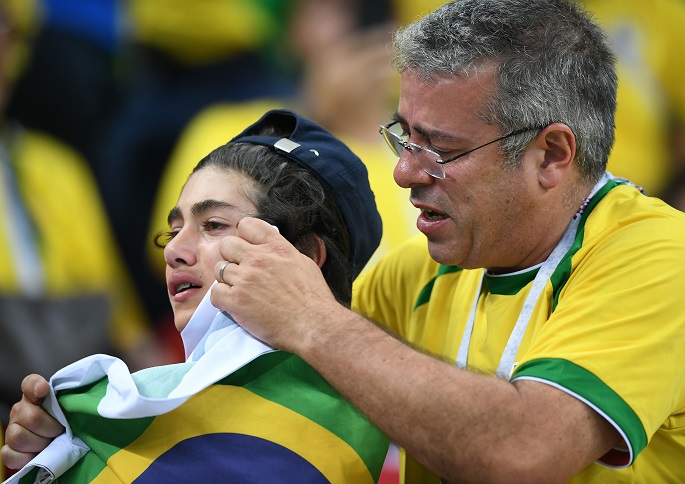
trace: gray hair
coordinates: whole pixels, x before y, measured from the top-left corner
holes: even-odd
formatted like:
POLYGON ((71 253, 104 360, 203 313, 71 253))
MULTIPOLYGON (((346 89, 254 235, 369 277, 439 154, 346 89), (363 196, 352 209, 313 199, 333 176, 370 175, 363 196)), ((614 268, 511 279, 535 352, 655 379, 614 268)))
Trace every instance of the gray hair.
MULTIPOLYGON (((576 159, 581 175, 588 181, 596 181, 605 170, 614 137, 617 80, 614 56, 600 27, 575 3, 565 0, 458 0, 449 3, 395 33, 393 66, 400 71, 409 70, 428 82, 437 75, 466 75, 489 63, 498 65, 498 90, 480 114, 485 121, 500 127, 504 133, 525 127, 543 127, 555 122, 566 123, 576 135, 576 159)), ((510 164, 516 167, 525 148, 535 134, 528 132, 508 139, 502 146, 510 164)))

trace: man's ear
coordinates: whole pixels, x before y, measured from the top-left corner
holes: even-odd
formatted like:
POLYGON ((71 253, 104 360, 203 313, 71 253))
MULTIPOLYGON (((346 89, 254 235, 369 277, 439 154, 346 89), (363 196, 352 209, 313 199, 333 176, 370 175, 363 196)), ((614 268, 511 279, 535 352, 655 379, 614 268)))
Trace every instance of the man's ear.
POLYGON ((324 264, 327 257, 327 249, 325 244, 323 240, 318 236, 314 235, 314 242, 312 249, 312 254, 310 254, 311 257, 321 269, 324 264))
POLYGON ((546 127, 542 131, 535 139, 534 143, 541 150, 542 154, 538 167, 538 179, 541 186, 546 189, 550 189, 555 187, 567 176, 575 158, 576 150, 576 141, 575 136, 571 129, 564 123, 553 123, 546 127))

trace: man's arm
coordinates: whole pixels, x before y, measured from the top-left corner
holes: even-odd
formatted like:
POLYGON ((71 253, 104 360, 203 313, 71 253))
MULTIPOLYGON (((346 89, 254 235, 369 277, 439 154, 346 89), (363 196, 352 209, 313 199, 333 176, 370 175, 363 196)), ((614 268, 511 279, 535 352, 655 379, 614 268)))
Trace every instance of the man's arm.
POLYGON ((224 271, 225 284, 216 285, 211 295, 213 304, 230 312, 237 321, 256 336, 275 346, 298 354, 317 370, 392 439, 427 467, 445 479, 462 481, 563 482, 603 455, 619 441, 619 434, 607 421, 584 403, 548 385, 530 381, 512 383, 460 370, 410 348, 358 315, 338 304, 331 294, 317 266, 259 220, 245 218, 238 227, 238 237, 226 237, 221 246, 223 258, 233 262, 224 271))
POLYGON ((49 390, 49 384, 43 377, 34 374, 26 377, 22 383, 22 400, 14 405, 10 413, 10 421, 5 434, 5 444, 0 451, 0 457, 6 466, 11 469, 19 469, 25 465, 40 452, 47 447, 54 438, 64 432, 64 427, 43 409, 41 405, 49 390))

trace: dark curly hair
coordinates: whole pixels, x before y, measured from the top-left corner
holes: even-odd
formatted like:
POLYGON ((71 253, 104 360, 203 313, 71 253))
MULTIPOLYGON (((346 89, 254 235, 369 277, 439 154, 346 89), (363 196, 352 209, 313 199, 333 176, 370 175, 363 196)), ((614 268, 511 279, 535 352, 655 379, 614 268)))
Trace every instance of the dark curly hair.
MULTIPOLYGON (((321 270, 332 292, 338 301, 346 306, 350 306, 353 275, 350 259, 350 236, 342 215, 330 193, 316 175, 296 162, 278 154, 274 148, 247 143, 229 142, 213 151, 199 162, 192 171, 191 175, 207 167, 211 167, 244 174, 255 182, 257 189, 257 199, 252 201, 256 207, 258 217, 276 226, 284 237, 305 255, 311 255, 316 246, 316 235, 324 242, 327 252, 326 259, 321 270)), ((289 133, 280 131, 275 127, 267 127, 254 134, 268 136, 288 137, 289 133)), ((164 231, 155 237, 155 245, 163 248, 164 231)))

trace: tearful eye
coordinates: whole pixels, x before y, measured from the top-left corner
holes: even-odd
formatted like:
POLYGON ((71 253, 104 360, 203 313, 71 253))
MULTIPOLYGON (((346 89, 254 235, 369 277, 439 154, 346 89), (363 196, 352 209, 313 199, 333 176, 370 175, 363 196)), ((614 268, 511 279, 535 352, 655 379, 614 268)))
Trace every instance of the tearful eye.
POLYGON ((224 223, 216 221, 207 221, 202 224, 204 229, 211 232, 212 231, 219 231, 224 229, 228 226, 224 223))

